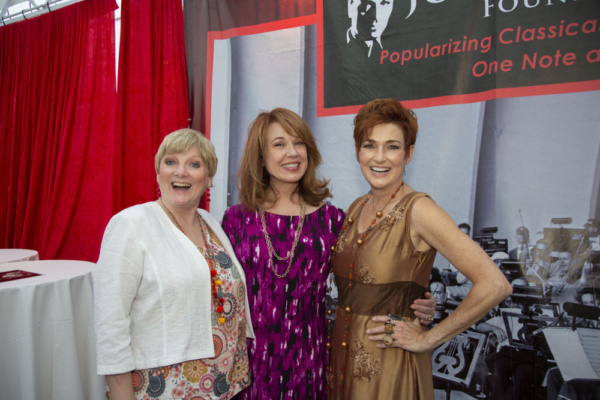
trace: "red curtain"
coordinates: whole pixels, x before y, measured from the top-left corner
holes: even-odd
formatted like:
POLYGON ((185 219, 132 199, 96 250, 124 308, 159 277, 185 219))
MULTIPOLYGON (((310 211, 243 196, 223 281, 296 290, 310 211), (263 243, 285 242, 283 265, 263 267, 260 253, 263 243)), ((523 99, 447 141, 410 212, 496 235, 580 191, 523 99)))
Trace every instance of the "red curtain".
POLYGON ((101 233, 112 211, 110 205, 112 195, 110 177, 112 172, 114 107, 116 96, 115 83, 114 0, 88 0, 41 16, 0 28, 0 74, 2 81, 0 88, 0 183, 0 246, 10 248, 31 248, 39 251, 41 258, 96 260, 101 233))
POLYGON ((154 156, 164 136, 177 129, 188 127, 189 116, 183 30, 183 14, 181 0, 122 0, 121 41, 119 60, 119 72, 117 122, 116 130, 120 145, 117 151, 117 165, 115 169, 118 194, 114 197, 116 210, 156 199, 158 190, 154 168, 154 156))
POLYGON ((77 259, 96 262, 105 226, 112 215, 127 206, 156 199, 157 188, 153 157, 160 142, 167 133, 188 125, 189 118, 183 34, 183 17, 181 0, 123 0, 118 93, 116 89, 114 0, 86 0, 39 17, 0 28, 0 71, 3 81, 0 91, 0 199, 0 246, 10 248, 31 248, 39 251, 42 259, 77 259))

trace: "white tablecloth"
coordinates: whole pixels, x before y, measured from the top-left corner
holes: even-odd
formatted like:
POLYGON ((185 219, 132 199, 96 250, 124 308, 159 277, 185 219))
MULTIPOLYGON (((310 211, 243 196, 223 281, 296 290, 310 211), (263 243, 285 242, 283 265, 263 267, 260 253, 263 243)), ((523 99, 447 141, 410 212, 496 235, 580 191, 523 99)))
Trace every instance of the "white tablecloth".
POLYGON ((39 273, 43 275, 0 283, 0 399, 31 400, 97 400, 104 399, 104 377, 96 376, 93 321, 93 307, 91 273, 94 264, 89 262, 60 260, 45 260, 0 264, 0 272, 18 270, 39 273))
POLYGON ((0 263, 6 263, 24 261, 32 261, 39 260, 39 256, 38 252, 34 250, 24 249, 0 249, 0 263))

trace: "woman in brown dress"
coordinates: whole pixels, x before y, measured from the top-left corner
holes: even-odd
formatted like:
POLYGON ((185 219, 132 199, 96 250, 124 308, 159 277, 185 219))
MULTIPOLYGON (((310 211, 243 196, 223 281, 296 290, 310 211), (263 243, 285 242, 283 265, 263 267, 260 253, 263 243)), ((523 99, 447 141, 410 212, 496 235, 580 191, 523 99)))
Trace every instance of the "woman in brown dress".
POLYGON ((332 263, 339 294, 332 343, 332 359, 330 373, 330 399, 433 399, 433 389, 430 351, 465 330, 511 293, 511 286, 485 252, 456 226, 453 220, 426 194, 417 192, 403 181, 404 167, 411 161, 418 128, 415 115, 394 99, 377 99, 362 107, 355 119, 354 139, 361 170, 371 187, 371 193, 359 198, 349 207, 332 263), (473 287, 456 311, 430 330, 421 326, 409 306, 426 292, 436 250, 443 255, 473 283, 473 287))

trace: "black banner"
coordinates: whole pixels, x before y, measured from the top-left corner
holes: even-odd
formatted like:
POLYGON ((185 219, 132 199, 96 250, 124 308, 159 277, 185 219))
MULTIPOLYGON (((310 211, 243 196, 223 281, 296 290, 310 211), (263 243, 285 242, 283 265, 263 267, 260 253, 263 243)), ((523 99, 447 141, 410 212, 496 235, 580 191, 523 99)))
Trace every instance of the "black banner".
POLYGON ((600 1, 596 0, 376 0, 324 0, 322 9, 323 73, 323 108, 359 106, 376 97, 394 97, 402 101, 438 99, 429 103, 423 102, 420 106, 479 101, 491 98, 593 90, 600 89, 600 1), (482 98, 482 93, 488 93, 487 98, 482 98))

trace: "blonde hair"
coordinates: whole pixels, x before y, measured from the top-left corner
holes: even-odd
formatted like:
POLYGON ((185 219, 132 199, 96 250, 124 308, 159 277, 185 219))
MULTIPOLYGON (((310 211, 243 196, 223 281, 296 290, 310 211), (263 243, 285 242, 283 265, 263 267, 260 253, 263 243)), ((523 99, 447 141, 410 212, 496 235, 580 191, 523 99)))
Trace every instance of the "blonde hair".
POLYGON ((265 145, 268 127, 273 123, 279 123, 284 130, 290 135, 298 138, 303 141, 306 147, 308 163, 306 172, 299 182, 297 191, 304 200, 310 205, 317 206, 326 198, 331 196, 328 186, 329 181, 316 177, 316 168, 322 161, 321 156, 312 133, 305 121, 293 111, 283 108, 276 108, 271 111, 260 113, 250 126, 247 141, 239 168, 237 179, 240 200, 249 210, 255 210, 264 207, 265 203, 276 203, 276 194, 270 188, 270 176, 264 164, 265 145))
POLYGON ((191 129, 185 128, 173 132, 165 136, 155 156, 155 171, 158 176, 161 161, 166 154, 175 154, 185 152, 191 149, 197 150, 205 165, 211 178, 216 174, 217 165, 218 161, 216 155, 214 145, 200 132, 191 129))

